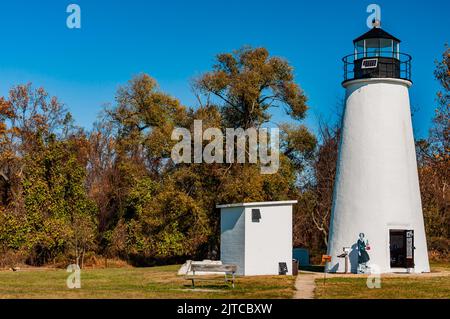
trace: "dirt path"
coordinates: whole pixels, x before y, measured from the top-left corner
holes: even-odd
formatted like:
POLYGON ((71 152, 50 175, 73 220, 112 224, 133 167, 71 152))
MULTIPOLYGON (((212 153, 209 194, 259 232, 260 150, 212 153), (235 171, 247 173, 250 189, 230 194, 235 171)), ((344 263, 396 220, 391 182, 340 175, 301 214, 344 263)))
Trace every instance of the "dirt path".
POLYGON ((295 286, 296 290, 294 294, 293 299, 314 299, 315 282, 316 278, 320 277, 320 274, 311 273, 307 272, 300 272, 296 279, 295 286))

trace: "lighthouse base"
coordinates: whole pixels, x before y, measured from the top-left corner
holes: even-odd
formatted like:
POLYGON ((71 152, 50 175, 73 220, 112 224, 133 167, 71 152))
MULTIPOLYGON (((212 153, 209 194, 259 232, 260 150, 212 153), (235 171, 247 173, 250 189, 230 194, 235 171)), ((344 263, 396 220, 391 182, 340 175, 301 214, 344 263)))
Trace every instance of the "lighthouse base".
POLYGON ((330 272, 345 272, 345 259, 342 254, 348 254, 350 272, 375 272, 379 273, 408 272, 420 273, 429 271, 429 265, 422 210, 408 90, 412 82, 400 79, 372 79, 345 81, 346 98, 333 200, 329 238, 328 255, 333 257, 326 270, 330 272))

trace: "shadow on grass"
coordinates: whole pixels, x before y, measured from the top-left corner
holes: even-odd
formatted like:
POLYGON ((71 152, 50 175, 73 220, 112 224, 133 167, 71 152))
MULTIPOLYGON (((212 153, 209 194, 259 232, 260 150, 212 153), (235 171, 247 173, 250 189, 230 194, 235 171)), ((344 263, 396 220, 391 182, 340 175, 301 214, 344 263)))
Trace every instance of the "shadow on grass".
MULTIPOLYGON (((234 289, 230 280, 230 279, 226 282, 222 276, 204 276, 195 279, 195 287, 193 286, 191 281, 192 277, 186 278, 186 283, 183 285, 185 289, 186 288, 197 289, 195 288, 212 289, 220 290, 227 289, 234 289)), ((235 283, 236 285, 236 280, 235 283)))
POLYGON ((306 271, 321 273, 325 272, 324 271, 324 266, 322 265, 312 265, 308 266, 301 266, 300 265, 299 270, 306 271))
POLYGON ((221 291, 222 290, 230 290, 237 289, 229 285, 221 284, 223 285, 217 284, 197 284, 196 282, 195 288, 191 285, 183 285, 183 289, 193 289, 191 290, 200 289, 208 289, 217 291, 217 290, 221 291))

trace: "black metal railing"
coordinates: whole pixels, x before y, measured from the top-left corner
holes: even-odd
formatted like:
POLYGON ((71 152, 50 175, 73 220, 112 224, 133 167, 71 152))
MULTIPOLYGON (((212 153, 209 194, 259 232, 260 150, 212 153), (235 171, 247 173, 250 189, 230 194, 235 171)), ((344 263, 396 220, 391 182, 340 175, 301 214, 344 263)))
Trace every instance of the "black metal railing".
POLYGON ((411 81, 411 63, 412 57, 408 54, 390 51, 384 51, 380 52, 355 53, 345 56, 342 60, 344 63, 344 82, 357 79, 372 78, 397 78, 411 81), (377 59, 377 66, 373 68, 366 68, 362 67, 363 63, 365 59, 377 59))

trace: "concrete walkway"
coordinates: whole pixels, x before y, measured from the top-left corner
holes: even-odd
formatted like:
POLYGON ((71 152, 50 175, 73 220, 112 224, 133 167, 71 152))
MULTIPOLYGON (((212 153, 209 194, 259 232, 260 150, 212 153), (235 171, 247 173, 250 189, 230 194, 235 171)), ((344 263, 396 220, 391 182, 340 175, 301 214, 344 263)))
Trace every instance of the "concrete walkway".
POLYGON ((315 284, 315 280, 320 277, 320 274, 308 272, 299 272, 299 274, 296 279, 295 286, 296 290, 294 294, 293 299, 314 299, 314 291, 316 286, 315 284))

